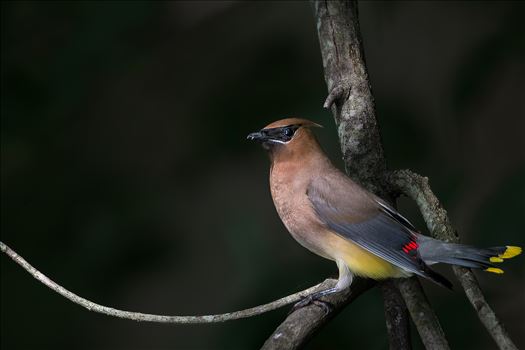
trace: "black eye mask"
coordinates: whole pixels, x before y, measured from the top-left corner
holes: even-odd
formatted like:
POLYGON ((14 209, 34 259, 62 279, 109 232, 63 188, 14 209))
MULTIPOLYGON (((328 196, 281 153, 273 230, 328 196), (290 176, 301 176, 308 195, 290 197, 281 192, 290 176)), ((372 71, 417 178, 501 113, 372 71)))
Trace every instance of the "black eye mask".
POLYGON ((287 125, 289 126, 267 129, 261 131, 264 135, 265 139, 270 142, 285 143, 291 140, 298 129, 302 125, 287 125))

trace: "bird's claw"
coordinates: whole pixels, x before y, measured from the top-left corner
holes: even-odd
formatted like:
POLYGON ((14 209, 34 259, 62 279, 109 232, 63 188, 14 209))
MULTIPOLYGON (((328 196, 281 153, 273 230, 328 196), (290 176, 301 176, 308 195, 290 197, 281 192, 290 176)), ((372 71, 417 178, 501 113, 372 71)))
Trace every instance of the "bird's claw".
POLYGON ((298 309, 302 308, 311 304, 315 305, 319 307, 323 310, 325 315, 326 315, 333 311, 334 307, 334 305, 329 302, 321 300, 312 295, 305 297, 294 305, 290 311, 289 314, 290 314, 298 310, 298 309))
POLYGON ((332 312, 334 309, 335 308, 333 304, 329 302, 316 299, 317 300, 312 300, 312 302, 311 303, 321 308, 324 312, 324 314, 325 316, 332 312))

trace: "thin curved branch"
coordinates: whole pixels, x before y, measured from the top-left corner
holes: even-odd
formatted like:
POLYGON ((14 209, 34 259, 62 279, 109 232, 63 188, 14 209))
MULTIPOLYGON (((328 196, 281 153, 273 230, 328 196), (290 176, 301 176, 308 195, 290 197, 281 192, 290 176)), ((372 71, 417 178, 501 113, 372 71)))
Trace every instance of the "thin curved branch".
MULTIPOLYGON (((405 194, 416 202, 425 221, 432 237, 451 242, 458 242, 459 238, 455 230, 451 224, 446 211, 430 188, 427 178, 408 170, 401 170, 390 173, 387 178, 388 183, 399 193, 405 194)), ((481 321, 500 349, 513 350, 517 348, 511 339, 504 326, 486 300, 477 281, 475 276, 470 269, 454 266, 453 270, 460 283, 465 291, 467 297, 477 313, 481 321)))
POLYGON ((418 206, 432 237, 449 242, 459 242, 459 237, 453 228, 448 217, 447 211, 443 208, 439 201, 431 189, 428 182, 428 178, 415 173, 407 169, 403 170, 393 171, 387 174, 387 181, 393 190, 399 194, 403 194, 414 200, 418 206))
POLYGON ((239 311, 213 315, 189 316, 176 316, 158 315, 135 312, 125 311, 97 304, 73 293, 50 279, 35 268, 9 247, 0 241, 0 250, 8 256, 36 279, 51 289, 74 303, 79 305, 91 311, 114 317, 144 322, 183 324, 200 324, 217 323, 250 317, 265 313, 299 301, 306 296, 321 290, 327 289, 331 287, 335 284, 335 280, 328 279, 321 283, 309 288, 266 304, 239 311))

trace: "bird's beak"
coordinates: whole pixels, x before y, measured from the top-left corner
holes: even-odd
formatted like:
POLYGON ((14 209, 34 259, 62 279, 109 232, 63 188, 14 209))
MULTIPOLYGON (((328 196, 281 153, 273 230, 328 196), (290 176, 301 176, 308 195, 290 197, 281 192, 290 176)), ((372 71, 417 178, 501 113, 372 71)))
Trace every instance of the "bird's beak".
POLYGON ((266 137, 266 136, 263 132, 259 131, 258 132, 254 132, 249 134, 247 137, 248 140, 256 141, 261 142, 265 141, 266 137))

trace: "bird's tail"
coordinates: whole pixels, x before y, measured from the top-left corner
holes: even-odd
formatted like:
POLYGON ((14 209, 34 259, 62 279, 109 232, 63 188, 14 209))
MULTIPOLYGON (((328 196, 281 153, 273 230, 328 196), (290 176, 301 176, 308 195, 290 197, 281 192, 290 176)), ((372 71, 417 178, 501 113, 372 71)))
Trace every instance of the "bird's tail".
POLYGON ((423 236, 419 236, 424 238, 420 241, 419 252, 422 260, 429 265, 437 263, 444 263, 453 265, 457 265, 469 268, 483 269, 484 271, 500 274, 502 274, 504 271, 495 265, 501 263, 506 259, 512 258, 522 253, 522 248, 515 246, 505 246, 486 248, 482 249, 466 245, 449 243, 423 236))

